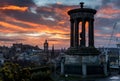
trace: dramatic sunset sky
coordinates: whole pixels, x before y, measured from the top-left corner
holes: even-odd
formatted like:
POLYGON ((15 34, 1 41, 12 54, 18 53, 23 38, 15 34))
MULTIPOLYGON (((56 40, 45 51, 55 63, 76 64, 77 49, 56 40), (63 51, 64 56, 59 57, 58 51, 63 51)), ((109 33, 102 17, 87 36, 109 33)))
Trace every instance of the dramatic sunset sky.
POLYGON ((81 1, 85 2, 85 7, 89 7, 97 10, 98 11, 96 15, 95 16, 95 20, 94 24, 95 28, 95 45, 96 47, 103 46, 107 46, 108 43, 112 32, 113 32, 113 38, 112 37, 110 46, 114 46, 115 43, 120 41, 119 39, 120 35, 120 0, 0 0, 0 46, 6 45, 4 46, 10 46, 14 43, 21 43, 33 45, 37 45, 41 48, 43 47, 43 43, 47 38, 50 48, 54 43, 55 48, 60 48, 69 47, 69 38, 70 26, 69 17, 67 13, 68 10, 76 8, 79 8, 79 4, 81 1), (115 30, 113 31, 113 26, 116 22, 115 30))

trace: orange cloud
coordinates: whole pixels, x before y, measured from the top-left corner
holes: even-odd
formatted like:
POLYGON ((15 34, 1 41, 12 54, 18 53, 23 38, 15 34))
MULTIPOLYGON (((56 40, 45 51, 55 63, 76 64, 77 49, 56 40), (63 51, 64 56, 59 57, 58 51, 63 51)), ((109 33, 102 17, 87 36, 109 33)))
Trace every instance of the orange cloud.
POLYGON ((57 23, 60 24, 61 24, 61 25, 65 23, 64 21, 60 21, 60 22, 57 23))
POLYGON ((119 33, 114 36, 119 37, 120 37, 120 33, 119 33))
MULTIPOLYGON (((26 35, 28 36, 31 36, 36 37, 37 36, 41 36, 42 32, 43 34, 44 32, 47 37, 47 33, 56 33, 67 34, 70 32, 68 31, 63 30, 64 28, 60 26, 56 26, 50 27, 44 24, 45 25, 41 24, 38 24, 30 22, 29 22, 18 20, 8 16, 4 16, 5 20, 9 22, 11 21, 15 23, 19 23, 29 25, 27 26, 32 26, 30 28, 28 27, 23 27, 13 24, 8 23, 6 22, 2 22, 1 20, 0 25, 4 27, 1 29, 0 30, 2 32, 10 33, 23 32, 27 32, 25 33, 29 32, 30 33, 26 35), (3 29, 5 28, 8 30, 3 29), (32 33, 35 32, 37 33, 32 33)), ((59 35, 55 35, 52 37, 56 38, 54 37, 58 38, 61 37, 59 35)))
POLYGON ((21 11, 25 11, 29 8, 27 7, 22 7, 11 5, 7 5, 9 6, 0 7, 0 10, 16 10, 21 11))
MULTIPOLYGON (((5 20, 10 22, 11 21, 15 23, 19 23, 24 24, 30 26, 32 26, 30 27, 32 28, 22 27, 15 25, 5 22, 0 22, 1 25, 7 28, 10 28, 16 31, 22 31, 26 32, 24 31, 35 32, 39 32, 43 33, 41 32, 52 33, 58 33, 65 34, 70 32, 68 31, 62 30, 65 28, 58 25, 52 26, 54 27, 49 27, 48 25, 44 24, 38 24, 30 22, 18 20, 14 18, 4 15, 3 18, 5 18, 5 20)), ((63 24, 65 22, 59 22, 61 23, 57 22, 60 24, 63 24)))
POLYGON ((18 31, 20 30, 25 31, 27 29, 23 28, 22 28, 16 25, 12 25, 12 24, 1 21, 0 20, 0 25, 6 28, 8 28, 8 30, 11 29, 18 31))
POLYGON ((69 17, 67 13, 71 8, 69 7, 65 7, 63 8, 55 8, 55 10, 54 11, 62 16, 62 17, 67 18, 69 17))

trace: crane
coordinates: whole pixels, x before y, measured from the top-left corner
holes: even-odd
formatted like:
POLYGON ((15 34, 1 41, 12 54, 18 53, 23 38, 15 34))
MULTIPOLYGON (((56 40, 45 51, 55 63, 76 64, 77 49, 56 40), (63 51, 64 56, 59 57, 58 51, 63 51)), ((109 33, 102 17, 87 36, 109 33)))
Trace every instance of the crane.
POLYGON ((113 26, 113 27, 110 38, 108 42, 108 45, 106 46, 110 46, 112 38, 113 38, 116 27, 117 23, 116 21, 113 26))
POLYGON ((102 54, 105 56, 105 60, 107 63, 108 59, 108 54, 109 50, 108 47, 110 46, 112 38, 113 38, 115 31, 117 23, 116 21, 113 26, 112 32, 111 33, 110 38, 107 45, 107 48, 103 48, 103 50, 101 50, 102 54))

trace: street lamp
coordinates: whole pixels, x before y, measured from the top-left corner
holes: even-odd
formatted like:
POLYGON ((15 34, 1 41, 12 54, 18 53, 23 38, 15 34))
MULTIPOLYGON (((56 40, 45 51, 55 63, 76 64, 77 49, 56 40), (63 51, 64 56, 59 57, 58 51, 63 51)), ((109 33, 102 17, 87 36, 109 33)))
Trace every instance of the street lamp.
POLYGON ((68 75, 66 73, 65 75, 65 81, 67 81, 67 79, 68 75))

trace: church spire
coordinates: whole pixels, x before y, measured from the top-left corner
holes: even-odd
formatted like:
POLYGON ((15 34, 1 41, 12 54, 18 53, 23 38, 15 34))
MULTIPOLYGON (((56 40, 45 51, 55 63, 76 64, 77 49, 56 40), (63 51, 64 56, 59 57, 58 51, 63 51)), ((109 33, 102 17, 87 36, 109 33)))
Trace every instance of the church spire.
POLYGON ((54 43, 52 46, 51 54, 51 58, 54 58, 55 56, 55 55, 54 51, 55 53, 54 48, 54 43))

